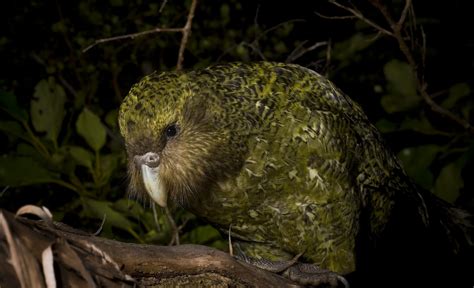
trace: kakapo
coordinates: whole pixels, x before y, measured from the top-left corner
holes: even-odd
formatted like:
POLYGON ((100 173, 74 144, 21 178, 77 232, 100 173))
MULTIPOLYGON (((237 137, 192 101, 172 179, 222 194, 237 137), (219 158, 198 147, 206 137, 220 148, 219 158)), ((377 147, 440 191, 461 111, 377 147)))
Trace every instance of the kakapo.
MULTIPOLYGON (((411 225, 415 228, 405 230, 405 234, 431 229, 445 235, 447 245, 458 246, 451 237, 466 215, 431 195, 420 191, 405 174, 398 160, 384 142, 380 134, 357 104, 321 75, 309 69, 293 64, 261 62, 220 64, 194 71, 153 73, 134 85, 120 107, 119 123, 128 154, 131 192, 148 196, 161 206, 179 205, 207 221, 225 233, 230 230, 233 245, 243 258, 257 264, 260 258, 271 270, 272 263, 284 263, 301 254, 297 262, 308 263, 341 275, 347 275, 357 270, 362 263, 382 260, 378 256, 364 258, 371 244, 382 246, 384 234, 392 236, 399 232, 386 232, 391 227, 411 225), (397 214, 408 221, 392 220, 397 214)), ((419 241, 418 236, 406 235, 397 245, 411 246, 415 242, 432 241, 431 235, 419 241)), ((326 282, 336 286, 334 277, 315 276, 315 283, 326 282)), ((409 254, 400 270, 409 271, 411 261, 409 254)), ((393 251, 408 251, 406 247, 393 251)))

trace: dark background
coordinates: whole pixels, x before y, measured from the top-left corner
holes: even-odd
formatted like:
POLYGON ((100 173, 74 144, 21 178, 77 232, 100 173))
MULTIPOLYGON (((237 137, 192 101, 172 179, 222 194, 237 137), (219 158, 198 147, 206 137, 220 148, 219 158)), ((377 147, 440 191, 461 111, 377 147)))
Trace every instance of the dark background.
MULTIPOLYGON (((171 241, 171 227, 163 211, 157 211, 156 220, 147 202, 143 205, 127 197, 126 161, 123 144, 117 126, 117 109, 133 83, 155 70, 165 71, 175 69, 181 37, 181 33, 156 33, 141 37, 100 44, 83 53, 83 49, 98 39, 143 31, 157 27, 183 27, 192 1, 168 1, 160 13, 161 1, 88 0, 70 1, 19 1, 2 1, 0 9, 1 28, 0 41, 0 138, 2 149, 0 161, 0 207, 13 211, 26 204, 44 205, 50 209, 57 220, 88 231, 95 231, 107 214, 102 236, 144 243, 167 244, 171 241)), ((339 20, 321 18, 315 12, 328 16, 344 16, 346 12, 325 1, 224 1, 211 0, 198 2, 183 65, 185 69, 203 67, 217 62, 266 60, 296 63, 313 69, 326 76, 346 93, 362 105, 372 122, 382 131, 388 143, 401 159, 408 174, 420 185, 446 200, 470 211, 474 208, 473 193, 474 181, 473 176, 474 137, 455 123, 432 111, 416 91, 414 77, 395 39, 382 35, 362 21, 354 19, 339 20), (319 42, 328 43, 295 59, 294 54, 319 42)), ((428 85, 427 90, 437 104, 473 124, 473 77, 474 23, 468 1, 414 1, 415 18, 409 18, 403 31, 416 31, 407 40, 428 85), (421 55, 422 31, 425 35, 426 45, 424 66, 421 55)), ((185 212, 178 210, 173 214, 177 225, 181 225, 181 243, 198 243, 226 249, 227 244, 214 229, 185 212)), ((357 7, 368 18, 385 28, 389 27, 380 13, 369 2, 359 1, 357 7)), ((396 20, 402 9, 404 1, 390 1, 389 9, 396 20)))

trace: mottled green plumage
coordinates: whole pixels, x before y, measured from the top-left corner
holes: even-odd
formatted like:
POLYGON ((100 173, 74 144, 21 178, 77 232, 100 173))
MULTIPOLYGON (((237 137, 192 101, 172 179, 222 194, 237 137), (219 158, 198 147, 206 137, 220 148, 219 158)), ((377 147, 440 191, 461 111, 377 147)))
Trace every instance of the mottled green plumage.
POLYGON ((234 63, 214 66, 197 71, 155 73, 146 77, 133 87, 121 106, 119 122, 130 159, 131 189, 139 193, 145 193, 139 169, 133 163, 133 157, 152 151, 160 155, 160 178, 169 196, 169 201, 183 206, 226 232, 231 227, 233 241, 246 240, 239 246, 248 256, 261 257, 274 260, 289 259, 302 251, 304 260, 339 273, 347 273, 355 270, 355 248, 361 210, 369 211, 369 230, 376 238, 382 231, 390 216, 396 198, 402 195, 415 203, 421 218, 427 217, 423 200, 407 179, 397 160, 384 144, 377 130, 369 122, 361 108, 326 79, 315 72, 297 65, 270 63, 234 63), (171 124, 178 128, 176 136, 167 137, 165 131, 171 124))

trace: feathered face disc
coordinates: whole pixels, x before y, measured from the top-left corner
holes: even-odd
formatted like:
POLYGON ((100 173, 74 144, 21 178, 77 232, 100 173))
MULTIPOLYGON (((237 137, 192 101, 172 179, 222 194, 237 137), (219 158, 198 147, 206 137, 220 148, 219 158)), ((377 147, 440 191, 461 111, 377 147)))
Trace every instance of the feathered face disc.
POLYGON ((149 75, 133 87, 121 106, 119 121, 121 132, 125 139, 129 159, 130 191, 139 196, 147 195, 162 207, 167 206, 168 198, 175 203, 186 206, 196 197, 210 189, 214 183, 229 173, 238 161, 230 142, 231 133, 224 129, 218 111, 212 109, 216 99, 211 99, 205 96, 215 92, 204 86, 199 81, 199 77, 193 79, 192 75, 175 73, 163 73, 149 75))

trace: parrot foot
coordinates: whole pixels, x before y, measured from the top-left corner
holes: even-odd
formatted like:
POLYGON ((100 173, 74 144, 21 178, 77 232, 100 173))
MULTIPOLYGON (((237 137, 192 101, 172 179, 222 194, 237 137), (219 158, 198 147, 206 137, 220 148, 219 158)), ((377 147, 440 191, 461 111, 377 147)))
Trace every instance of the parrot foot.
POLYGON ((283 273, 283 276, 287 277, 287 278, 300 284, 318 287, 340 287, 340 283, 346 288, 350 286, 347 280, 342 276, 336 273, 329 270, 319 268, 317 265, 305 263, 297 263, 287 268, 283 273))
POLYGON ((285 277, 301 285, 319 287, 340 287, 340 283, 346 288, 350 286, 347 280, 342 276, 332 271, 319 268, 317 265, 297 262, 298 259, 303 253, 296 255, 293 259, 286 261, 273 261, 266 259, 258 259, 242 255, 235 256, 238 259, 264 270, 276 273, 280 273, 285 277))

